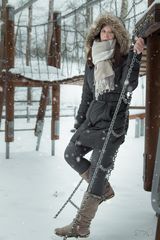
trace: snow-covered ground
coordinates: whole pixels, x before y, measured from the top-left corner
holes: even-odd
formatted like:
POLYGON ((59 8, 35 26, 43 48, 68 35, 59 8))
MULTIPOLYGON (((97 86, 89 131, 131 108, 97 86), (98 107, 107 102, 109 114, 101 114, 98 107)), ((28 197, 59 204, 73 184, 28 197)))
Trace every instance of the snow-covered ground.
MULTIPOLYGON (((60 129, 60 140, 56 140, 56 155, 51 157, 50 128, 50 118, 45 119, 45 125, 39 152, 35 152, 36 141, 36 137, 34 137, 33 132, 15 132, 15 142, 11 144, 11 159, 5 160, 5 146, 3 133, 0 133, 0 216, 0 240, 56 240, 61 239, 54 235, 54 228, 65 225, 70 222, 76 213, 76 209, 69 203, 55 220, 54 216, 80 180, 79 175, 72 170, 63 159, 63 153, 66 145, 73 134, 69 130, 73 127, 74 117, 65 117, 60 119, 61 128, 60 129)), ((151 193, 143 190, 143 165, 144 137, 134 138, 135 121, 131 120, 127 137, 125 142, 120 149, 116 161, 115 168, 111 176, 110 181, 115 191, 116 195, 114 198, 101 204, 91 227, 91 236, 87 239, 94 240, 155 240, 156 218, 155 213, 151 206, 151 193)), ((15 121, 15 128, 34 127, 35 121, 33 118, 30 123, 26 123, 26 120, 15 120, 15 121)), ((83 193, 87 186, 84 181, 73 199, 79 206, 83 193)), ((4 121, 1 126, 4 128, 4 121)))

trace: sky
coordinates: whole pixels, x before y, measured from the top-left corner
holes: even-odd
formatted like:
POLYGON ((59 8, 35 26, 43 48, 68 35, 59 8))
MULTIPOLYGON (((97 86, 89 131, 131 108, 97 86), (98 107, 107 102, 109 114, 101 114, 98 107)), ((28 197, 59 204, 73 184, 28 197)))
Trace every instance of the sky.
MULTIPOLYGON (((40 8, 42 8, 46 10, 48 9, 49 1, 50 0, 44 0, 46 1, 42 0, 37 0, 36 4, 35 2, 34 4, 35 4, 40 8)), ((55 0, 54 3, 55 9, 58 10, 62 9, 62 6, 63 8, 66 2, 67 4, 67 1, 65 0, 55 0)), ((16 9, 18 5, 21 5, 19 4, 23 1, 21 0, 8 0, 8 3, 14 5, 15 7, 16 9)))

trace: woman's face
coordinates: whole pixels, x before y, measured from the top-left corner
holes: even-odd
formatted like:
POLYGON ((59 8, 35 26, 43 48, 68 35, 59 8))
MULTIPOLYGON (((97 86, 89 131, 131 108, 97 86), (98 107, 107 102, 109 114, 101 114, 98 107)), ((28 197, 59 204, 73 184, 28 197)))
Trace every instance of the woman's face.
POLYGON ((114 39, 114 32, 113 34, 112 30, 110 26, 105 26, 101 29, 100 36, 100 41, 105 41, 114 39))

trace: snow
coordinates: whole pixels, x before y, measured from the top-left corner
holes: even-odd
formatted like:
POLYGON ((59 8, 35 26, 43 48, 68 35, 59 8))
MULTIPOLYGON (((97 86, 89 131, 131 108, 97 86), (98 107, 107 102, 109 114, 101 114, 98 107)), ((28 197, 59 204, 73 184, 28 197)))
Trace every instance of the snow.
POLYGON ((44 80, 50 81, 54 81, 63 80, 69 78, 71 78, 75 76, 82 75, 84 74, 84 65, 81 65, 81 67, 78 67, 77 63, 72 63, 70 62, 66 63, 62 62, 62 65, 60 69, 46 65, 46 62, 41 60, 42 61, 32 60, 31 66, 26 66, 23 62, 23 58, 20 59, 16 58, 15 63, 15 67, 10 69, 10 73, 11 72, 14 74, 20 74, 25 77, 30 79, 37 80, 46 81, 44 80), (70 68, 70 71, 68 72, 67 68, 70 68))
MULTIPOLYGON (((3 132, 0 136, 0 211, 0 240, 36 240, 49 240, 51 239, 56 240, 61 239, 54 234, 54 228, 70 223, 76 213, 76 209, 69 203, 55 220, 54 217, 80 180, 79 175, 72 170, 64 160, 63 155, 66 146, 72 134, 69 130, 73 128, 74 117, 65 117, 60 119, 60 140, 56 140, 56 152, 55 156, 51 156, 50 132, 50 120, 48 117, 45 121, 44 129, 39 152, 35 152, 36 142, 36 137, 34 137, 33 132, 15 132, 15 142, 11 144, 11 156, 9 160, 5 159, 5 146, 3 132)), ((135 121, 131 120, 127 137, 125 142, 120 149, 116 161, 115 168, 111 176, 110 181, 117 195, 112 199, 102 203, 91 226, 91 236, 87 239, 94 240, 102 240, 106 239, 113 240, 155 240, 156 217, 151 205, 151 193, 143 190, 143 165, 144 137, 134 138, 135 121)), ((73 198, 74 202, 79 205, 83 194, 88 185, 83 181, 81 185, 73 198)), ((15 128, 33 128, 36 120, 32 119, 30 123, 26 123, 26 120, 15 119, 15 128)), ((4 120, 2 123, 2 130, 4 127, 4 120)))

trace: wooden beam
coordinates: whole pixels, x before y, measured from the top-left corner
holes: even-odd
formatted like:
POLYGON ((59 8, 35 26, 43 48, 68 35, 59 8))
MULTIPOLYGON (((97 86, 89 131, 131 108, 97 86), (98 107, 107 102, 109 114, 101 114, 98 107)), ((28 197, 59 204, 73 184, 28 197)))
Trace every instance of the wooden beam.
POLYGON ((147 57, 147 49, 145 45, 144 51, 143 51, 141 60, 140 69, 139 75, 142 76, 142 75, 146 75, 146 65, 147 59, 146 61, 147 57))
POLYGON ((81 83, 80 85, 84 84, 83 83, 84 77, 84 75, 75 76, 73 77, 60 80, 56 81, 57 80, 49 81, 45 81, 35 80, 28 78, 25 77, 18 74, 10 74, 10 78, 12 78, 13 83, 15 87, 41 87, 46 84, 48 84, 48 86, 51 86, 56 83, 59 84, 76 84, 80 82, 81 83))
POLYGON ((145 68, 146 70, 146 61, 143 61, 141 64, 141 68, 145 68))
POLYGON ((39 150, 40 142, 43 130, 44 120, 45 115, 47 106, 48 99, 49 87, 48 85, 44 85, 42 88, 41 98, 39 103, 39 107, 36 121, 35 132, 34 131, 35 135, 36 136, 38 137, 37 142, 36 150, 39 150))
POLYGON ((146 59, 141 59, 141 66, 144 64, 146 64, 146 59))
POLYGON ((135 27, 136 31, 135 31, 137 36, 143 36, 141 37, 146 38, 153 33, 159 29, 160 29, 160 3, 153 2, 153 3, 144 15, 137 23, 135 27))
POLYGON ((145 110, 145 106, 130 106, 129 109, 135 109, 138 110, 136 109, 141 109, 145 110))
MULTIPOLYGON (((39 107, 37 117, 36 126, 37 124, 38 121, 43 121, 45 116, 45 113, 47 105, 48 99, 47 99, 48 97, 49 87, 47 84, 43 86, 42 89, 41 98, 39 103, 39 107)), ((36 130, 35 131, 36 133, 36 130)))
POLYGON ((140 73, 140 77, 145 76, 147 74, 145 73, 140 73))
POLYGON ((145 118, 145 113, 140 113, 138 114, 133 114, 129 115, 129 119, 134 119, 138 118, 143 119, 145 118))

